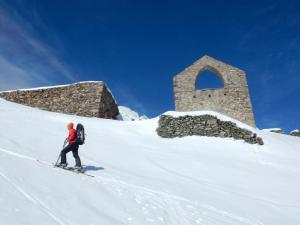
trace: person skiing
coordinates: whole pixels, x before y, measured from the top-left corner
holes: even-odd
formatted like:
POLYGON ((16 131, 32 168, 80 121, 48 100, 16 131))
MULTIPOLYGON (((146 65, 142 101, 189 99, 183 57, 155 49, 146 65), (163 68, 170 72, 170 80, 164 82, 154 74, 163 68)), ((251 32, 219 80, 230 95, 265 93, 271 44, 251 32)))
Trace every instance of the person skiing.
POLYGON ((68 152, 72 151, 73 155, 75 159, 75 168, 77 169, 81 169, 82 167, 80 158, 78 154, 79 145, 76 141, 77 134, 75 128, 74 130, 74 126, 73 122, 69 122, 67 125, 68 131, 69 129, 69 134, 67 138, 68 144, 61 152, 61 161, 59 165, 60 166, 65 167, 67 166, 67 162, 66 155, 68 152))

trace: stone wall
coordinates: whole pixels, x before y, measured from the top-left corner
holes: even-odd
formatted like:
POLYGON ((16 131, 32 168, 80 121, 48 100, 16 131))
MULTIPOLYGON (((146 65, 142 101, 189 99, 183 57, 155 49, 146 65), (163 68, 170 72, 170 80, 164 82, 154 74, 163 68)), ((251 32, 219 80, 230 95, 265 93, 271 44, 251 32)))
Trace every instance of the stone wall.
POLYGON ((180 73, 174 77, 174 82, 173 86, 174 90, 175 106, 175 111, 197 111, 204 110, 215 111, 231 117, 249 125, 255 127, 255 122, 246 79, 244 71, 219 61, 208 56, 204 56, 180 73), (200 76, 206 69, 214 73, 222 79, 224 84, 224 88, 218 89, 210 89, 196 90, 195 85, 198 76, 200 76))
POLYGON ((263 140, 251 131, 238 127, 235 123, 228 121, 222 121, 216 117, 211 115, 207 115, 191 116, 188 115, 184 116, 175 117, 168 115, 161 115, 159 121, 159 126, 156 131, 157 131, 158 135, 164 138, 170 138, 190 136, 194 135, 201 136, 215 137, 226 138, 233 138, 237 140, 243 140, 248 143, 253 144, 257 144, 262 145, 264 144, 263 140))
POLYGON ((117 105, 111 93, 104 82, 96 82, 83 82, 67 85, 56 86, 47 88, 40 88, 24 90, 20 90, 4 92, 0 92, 0 97, 10 101, 44 110, 75 115, 81 116, 92 117, 111 118, 115 118, 119 113, 117 105))

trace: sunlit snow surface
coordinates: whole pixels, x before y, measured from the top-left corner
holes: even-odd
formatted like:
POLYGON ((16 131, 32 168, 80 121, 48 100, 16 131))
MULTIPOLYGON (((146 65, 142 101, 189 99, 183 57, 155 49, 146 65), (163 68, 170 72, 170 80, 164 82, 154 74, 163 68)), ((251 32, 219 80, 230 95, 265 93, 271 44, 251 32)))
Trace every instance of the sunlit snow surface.
MULTIPOLYGON (((140 121, 116 121, 104 119, 78 117, 42 111, 8 102, 0 99, 0 225, 7 225, 113 225, 132 224, 136 225, 153 224, 184 225, 200 224, 205 225, 300 225, 300 138, 254 129, 264 140, 265 146, 253 145, 227 138, 190 137, 171 139, 164 139, 157 136, 155 131, 159 118, 140 121), (68 121, 84 123, 87 134, 86 145, 79 147, 82 161, 94 178, 50 167, 51 163, 55 162, 67 134, 66 125, 68 121)), ((68 156, 69 164, 75 163, 70 152, 68 156)))
POLYGON ((118 120, 129 121, 143 120, 148 119, 148 117, 144 115, 140 116, 138 113, 127 107, 123 106, 118 106, 119 112, 119 114, 117 118, 118 120))

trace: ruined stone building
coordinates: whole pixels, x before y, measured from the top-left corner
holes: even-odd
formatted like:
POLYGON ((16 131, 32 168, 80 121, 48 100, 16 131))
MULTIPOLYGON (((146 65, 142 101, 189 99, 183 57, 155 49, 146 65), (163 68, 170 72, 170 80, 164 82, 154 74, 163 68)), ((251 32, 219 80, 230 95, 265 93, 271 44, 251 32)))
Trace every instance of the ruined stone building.
POLYGON ((73 84, 39 88, 19 90, 14 91, 0 92, 0 97, 10 101, 44 110, 75 115, 88 117, 111 118, 115 118, 119 114, 118 107, 111 93, 104 82, 98 81, 90 81, 88 82, 81 82, 73 84))
POLYGON ((255 122, 246 79, 245 72, 242 70, 217 60, 208 56, 204 56, 198 60, 174 77, 173 83, 175 103, 175 111, 197 111, 204 110, 215 111, 223 114, 238 120, 251 126, 255 127, 255 122), (224 82, 224 87, 217 89, 205 89, 197 90, 195 84, 198 77, 207 69, 217 75, 224 82))

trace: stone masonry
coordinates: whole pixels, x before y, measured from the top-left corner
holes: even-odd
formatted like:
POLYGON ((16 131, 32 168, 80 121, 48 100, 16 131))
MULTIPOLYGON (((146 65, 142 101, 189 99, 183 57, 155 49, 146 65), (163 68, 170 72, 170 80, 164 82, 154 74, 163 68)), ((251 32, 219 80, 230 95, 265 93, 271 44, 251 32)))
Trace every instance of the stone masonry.
POLYGON ((111 93, 104 82, 98 81, 92 81, 90 82, 81 82, 73 84, 50 87, 46 87, 30 89, 2 92, 0 92, 0 97, 13 102, 37 108, 44 110, 75 115, 88 117, 111 118, 115 118, 119 114, 118 107, 111 93))
POLYGON ((175 101, 175 111, 197 111, 206 110, 219 112, 249 125, 255 128, 255 122, 246 79, 244 71, 224 63, 208 56, 204 56, 187 68, 175 76, 173 80, 174 95, 175 101), (214 73, 221 78, 225 86, 220 89, 208 89, 196 90, 195 85, 197 79, 206 69, 214 73))
POLYGON ((238 140, 243 140, 250 144, 255 144, 264 145, 262 138, 258 137, 256 133, 243 128, 238 127, 234 122, 228 121, 223 121, 217 118, 216 116, 208 115, 191 116, 187 115, 183 116, 175 117, 168 115, 161 115, 159 121, 159 126, 156 131, 157 131, 158 135, 164 138, 170 138, 190 136, 206 136, 210 137, 231 138, 238 140))

